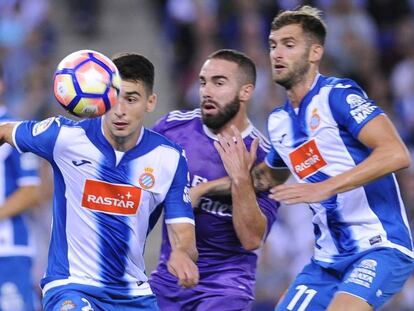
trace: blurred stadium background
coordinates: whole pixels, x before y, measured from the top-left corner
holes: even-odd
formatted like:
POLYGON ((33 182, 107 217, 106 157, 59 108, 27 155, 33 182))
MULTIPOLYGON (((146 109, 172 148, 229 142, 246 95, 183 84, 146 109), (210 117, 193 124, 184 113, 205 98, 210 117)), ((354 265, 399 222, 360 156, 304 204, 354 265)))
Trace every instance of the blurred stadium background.
MULTIPOLYGON (((250 112, 251 119, 260 129, 265 129, 266 117, 273 107, 281 104, 285 97, 284 91, 271 82, 267 49, 267 38, 271 20, 280 9, 290 9, 302 4, 311 4, 323 8, 328 26, 328 36, 322 73, 350 77, 356 80, 393 120, 410 150, 414 151, 414 0, 318 0, 310 1, 288 0, 99 0, 0 0, 0 60, 5 68, 6 90, 5 101, 9 109, 22 118, 41 119, 64 112, 53 98, 51 80, 58 61, 71 52, 81 49, 93 49, 110 56, 117 52, 134 51, 149 57, 156 66, 156 92, 159 98, 157 109, 147 120, 147 127, 169 110, 180 108, 193 108, 198 106, 198 72, 204 58, 217 48, 235 48, 243 51, 255 60, 258 71, 258 81, 250 112)), ((300 206, 281 207, 278 221, 261 251, 257 279, 256 311, 272 310, 275 302, 297 271, 308 261, 312 251, 312 229, 308 208, 300 206)), ((29 213, 38 250, 34 272, 36 281, 41 277, 45 265, 50 224, 51 192, 50 168, 44 163, 42 170, 44 200, 43 204, 29 213)), ((397 173, 413 229, 414 215, 414 167, 397 173)), ((382 310, 405 311, 414 310, 414 276, 405 285, 404 291, 382 310)), ((146 248, 147 268, 148 274, 156 265, 160 240, 159 226, 151 235, 146 248)))

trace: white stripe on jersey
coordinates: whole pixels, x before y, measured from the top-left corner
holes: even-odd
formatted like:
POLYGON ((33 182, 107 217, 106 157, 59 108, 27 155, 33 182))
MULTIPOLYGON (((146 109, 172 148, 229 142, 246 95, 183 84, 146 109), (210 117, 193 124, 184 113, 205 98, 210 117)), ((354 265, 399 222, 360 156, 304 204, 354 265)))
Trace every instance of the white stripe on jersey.
MULTIPOLYGON (((50 282, 45 285, 42 291, 42 295, 44 296, 48 290, 60 286, 67 285, 71 283, 86 285, 100 287, 102 287, 102 284, 91 279, 86 280, 82 278, 72 277, 71 277, 50 282)), ((136 284, 132 285, 130 290, 129 295, 134 296, 142 296, 149 295, 153 294, 153 293, 148 282, 145 282, 140 285, 136 284)))
POLYGON ((257 137, 259 138, 259 145, 266 153, 270 151, 271 146, 269 141, 258 129, 254 127, 250 135, 253 139, 257 137))
POLYGON ((181 218, 166 219, 165 222, 167 224, 184 223, 189 223, 193 225, 195 225, 195 224, 194 220, 186 217, 179 217, 181 218))
POLYGON ((176 120, 190 120, 197 117, 201 117, 201 109, 197 108, 199 109, 197 109, 190 111, 183 112, 178 110, 173 111, 168 114, 166 121, 168 122, 176 120))

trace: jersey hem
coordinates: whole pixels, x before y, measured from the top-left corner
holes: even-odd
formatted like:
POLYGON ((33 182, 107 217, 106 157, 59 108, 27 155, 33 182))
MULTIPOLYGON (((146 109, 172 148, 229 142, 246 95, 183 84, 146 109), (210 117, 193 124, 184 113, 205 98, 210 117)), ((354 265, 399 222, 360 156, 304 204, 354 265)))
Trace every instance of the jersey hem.
MULTIPOLYGON (((61 279, 52 281, 44 285, 42 292, 43 298, 47 291, 53 288, 70 284, 77 284, 98 287, 104 289, 105 285, 99 282, 91 280, 86 280, 73 277, 70 277, 66 279, 61 279)), ((145 282, 139 285, 134 283, 125 288, 125 291, 128 291, 128 295, 137 296, 141 296, 152 295, 153 293, 148 282, 145 282)))

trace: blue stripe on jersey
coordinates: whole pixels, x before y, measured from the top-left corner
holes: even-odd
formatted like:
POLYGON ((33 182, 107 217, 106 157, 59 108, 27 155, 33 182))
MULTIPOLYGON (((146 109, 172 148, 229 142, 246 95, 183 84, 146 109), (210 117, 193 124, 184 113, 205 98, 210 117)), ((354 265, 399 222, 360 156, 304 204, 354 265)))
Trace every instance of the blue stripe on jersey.
POLYGON ((153 228, 154 228, 160 217, 164 208, 164 206, 163 204, 159 204, 153 211, 150 215, 149 219, 147 235, 151 232, 153 228))
POLYGON ((125 216, 105 214, 106 213, 96 213, 97 228, 100 235, 105 236, 105 239, 100 239, 100 267, 101 271, 100 275, 104 283, 115 283, 123 286, 127 286, 128 282, 123 282, 122 279, 125 273, 125 269, 127 265, 127 261, 129 250, 128 242, 130 238, 128 227, 128 222, 129 218, 125 216))
POLYGON ((356 165, 360 163, 369 156, 371 150, 364 145, 349 134, 342 126, 338 125, 339 129, 339 134, 343 142, 345 147, 356 165))
MULTIPOLYGON (((46 276, 49 275, 59 276, 65 278, 69 276, 69 272, 68 249, 66 233, 66 226, 67 204, 65 195, 66 191, 66 186, 62 174, 57 165, 53 162, 51 162, 54 173, 54 185, 55 189, 59 189, 61 191, 54 191, 53 213, 52 217, 53 223, 48 258, 48 266, 46 276)), ((46 277, 41 280, 41 287, 53 279, 46 277)))
MULTIPOLYGON (((99 235, 105 237, 104 239, 99 239, 100 243, 100 275, 103 281, 104 282, 122 284, 122 286, 127 286, 127 282, 121 282, 125 272, 129 250, 128 242, 130 239, 130 233, 128 229, 130 226, 129 221, 129 217, 120 215, 113 215, 99 212, 94 214, 99 235)), ((100 174, 99 179, 111 183, 121 183, 119 176, 106 174, 104 176, 101 172, 105 172, 104 166, 110 165, 108 159, 105 157, 101 162, 99 170, 100 174)), ((123 167, 118 169, 122 176, 127 176, 124 171, 128 168, 123 167)))
MULTIPOLYGON (((343 221, 341 214, 338 210, 337 195, 331 197, 319 203, 326 209, 327 223, 329 230, 331 236, 339 253, 347 253, 357 251, 357 243, 353 238, 352 233, 347 223, 343 221)), ((310 183, 314 183, 321 182, 328 179, 329 176, 320 171, 305 179, 310 183)), ((320 238, 320 229, 318 227, 319 234, 320 238)))
POLYGON ((412 249, 410 234, 407 227, 405 225, 401 213, 401 209, 396 182, 394 178, 394 173, 364 186, 364 188, 370 207, 380 220, 387 234, 387 238, 392 242, 404 246, 408 249, 412 249))
POLYGON ((298 147, 299 146, 308 140, 309 136, 308 137, 308 132, 306 128, 306 124, 302 124, 301 120, 298 116, 294 109, 290 104, 286 104, 285 107, 286 110, 294 121, 290 121, 291 129, 292 132, 294 137, 294 147, 298 147))

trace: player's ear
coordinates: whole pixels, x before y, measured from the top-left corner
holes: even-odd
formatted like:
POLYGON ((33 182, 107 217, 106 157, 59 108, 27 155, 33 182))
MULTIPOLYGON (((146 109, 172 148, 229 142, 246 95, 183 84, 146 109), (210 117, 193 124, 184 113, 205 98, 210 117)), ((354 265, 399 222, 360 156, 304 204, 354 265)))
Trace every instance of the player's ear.
POLYGON ((148 97, 146 108, 146 112, 153 112, 155 108, 157 101, 157 95, 154 93, 148 97))
POLYGON ((254 87, 253 84, 244 84, 246 85, 242 85, 239 91, 239 99, 246 102, 250 100, 252 96, 254 91, 254 87))
POLYGON ((309 57, 309 61, 313 63, 320 62, 322 58, 324 51, 324 49, 322 45, 318 44, 312 44, 310 48, 309 57))

